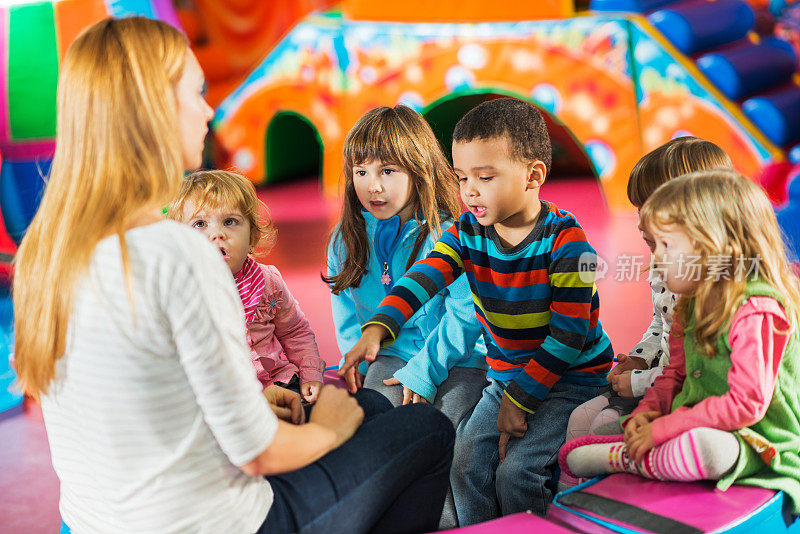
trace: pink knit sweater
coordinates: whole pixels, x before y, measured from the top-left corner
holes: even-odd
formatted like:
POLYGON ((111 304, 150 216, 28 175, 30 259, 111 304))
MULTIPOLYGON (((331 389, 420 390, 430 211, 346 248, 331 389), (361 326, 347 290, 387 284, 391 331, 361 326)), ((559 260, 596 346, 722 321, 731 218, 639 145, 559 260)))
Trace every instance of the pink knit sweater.
POLYGON ((242 271, 249 272, 248 267, 254 268, 247 280, 243 280, 241 271, 235 276, 245 308, 247 321, 247 341, 251 348, 251 358, 258 378, 265 387, 276 382, 289 382, 294 375, 298 375, 301 383, 312 381, 322 382, 325 363, 320 356, 313 332, 305 316, 275 266, 258 264, 249 259, 242 271), (259 275, 263 275, 263 291, 261 281, 259 275))

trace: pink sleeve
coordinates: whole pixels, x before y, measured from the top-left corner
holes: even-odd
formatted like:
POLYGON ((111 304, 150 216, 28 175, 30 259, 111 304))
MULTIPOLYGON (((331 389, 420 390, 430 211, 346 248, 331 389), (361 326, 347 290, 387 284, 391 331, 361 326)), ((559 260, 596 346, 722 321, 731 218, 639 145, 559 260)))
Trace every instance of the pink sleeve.
POLYGON ((790 326, 787 315, 776 300, 766 297, 752 297, 738 309, 731 323, 728 338, 731 349, 731 366, 728 376, 729 391, 723 395, 709 397, 691 407, 682 407, 654 421, 652 427, 654 443, 658 445, 692 428, 707 427, 730 431, 747 427, 759 421, 764 415, 771 401, 782 356, 788 343, 790 326))
POLYGON ((652 386, 648 388, 642 400, 630 416, 643 412, 656 411, 662 414, 670 413, 674 397, 681 391, 686 374, 685 367, 684 339, 682 336, 683 328, 678 319, 675 317, 669 338, 669 363, 664 369, 662 374, 656 378, 652 386))
POLYGON ((301 383, 312 381, 322 382, 325 363, 320 357, 314 334, 306 317, 293 297, 277 269, 272 266, 266 266, 265 275, 282 294, 281 302, 273 320, 275 327, 275 334, 283 349, 287 359, 299 369, 298 377, 301 383))

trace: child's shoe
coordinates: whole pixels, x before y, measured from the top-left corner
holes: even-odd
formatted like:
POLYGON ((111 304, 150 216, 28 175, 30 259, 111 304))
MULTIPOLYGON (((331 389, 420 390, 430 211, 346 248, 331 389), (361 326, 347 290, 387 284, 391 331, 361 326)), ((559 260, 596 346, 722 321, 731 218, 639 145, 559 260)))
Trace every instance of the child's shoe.
POLYGON ((609 436, 591 435, 574 439, 566 443, 559 453, 559 463, 562 471, 566 476, 575 477, 591 477, 618 472, 625 472, 640 475, 649 476, 642 472, 644 466, 639 466, 628 456, 623 434, 609 436))

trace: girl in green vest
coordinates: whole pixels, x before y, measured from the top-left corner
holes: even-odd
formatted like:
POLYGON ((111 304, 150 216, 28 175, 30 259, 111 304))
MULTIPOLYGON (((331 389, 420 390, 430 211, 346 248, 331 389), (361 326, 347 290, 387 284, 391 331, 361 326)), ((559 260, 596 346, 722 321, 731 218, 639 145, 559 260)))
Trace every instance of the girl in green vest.
POLYGON ((588 436, 569 441, 561 451, 560 464, 568 474, 587 476, 616 472, 628 472, 655 479, 682 481, 713 479, 722 491, 734 483, 753 485, 783 491, 793 500, 795 513, 800 513, 800 346, 797 339, 800 320, 800 282, 790 268, 773 209, 761 188, 737 173, 725 170, 708 170, 685 175, 663 184, 647 201, 640 212, 642 223, 656 240, 654 268, 661 273, 669 290, 679 295, 670 342, 670 363, 623 425, 626 433, 616 436, 588 436))

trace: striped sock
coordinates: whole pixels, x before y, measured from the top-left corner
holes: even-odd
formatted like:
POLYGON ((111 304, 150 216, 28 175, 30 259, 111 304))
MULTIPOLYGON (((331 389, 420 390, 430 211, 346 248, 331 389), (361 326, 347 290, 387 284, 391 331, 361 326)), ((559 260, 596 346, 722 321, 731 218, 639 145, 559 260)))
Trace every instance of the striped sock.
POLYGON ((709 428, 695 428, 676 437, 649 451, 645 458, 643 467, 646 471, 643 476, 665 480, 679 481, 718 480, 735 465, 739 452, 739 445, 733 433, 709 428))
POLYGON ((616 472, 626 472, 653 479, 675 481, 717 480, 733 467, 738 457, 739 449, 738 442, 732 433, 708 428, 696 428, 682 434, 652 449, 646 454, 643 462, 638 463, 629 458, 624 441, 615 441, 582 445, 568 451, 564 458, 570 474, 587 477, 616 472))

